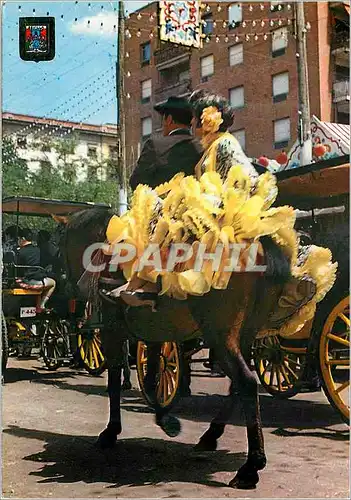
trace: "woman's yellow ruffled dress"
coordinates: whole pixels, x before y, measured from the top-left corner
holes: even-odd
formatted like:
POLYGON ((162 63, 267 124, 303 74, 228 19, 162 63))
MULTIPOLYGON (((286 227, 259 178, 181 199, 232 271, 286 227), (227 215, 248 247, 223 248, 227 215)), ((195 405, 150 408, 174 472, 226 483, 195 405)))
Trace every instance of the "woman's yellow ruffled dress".
POLYGON ((144 185, 139 185, 133 195, 130 210, 121 217, 114 216, 109 223, 106 236, 111 246, 121 242, 132 244, 137 250, 135 259, 121 266, 128 282, 136 274, 139 261, 149 243, 159 245, 162 255, 166 258, 171 243, 191 242, 195 254, 199 243, 204 243, 208 252, 213 252, 219 243, 224 247, 220 268, 214 272, 210 261, 205 264, 201 272, 194 272, 194 258, 176 267, 174 271, 155 271, 154 267, 144 268, 137 276, 147 281, 154 282, 161 276, 162 286, 161 295, 165 294, 179 300, 187 299, 188 294, 200 296, 212 289, 226 289, 232 273, 224 271, 229 259, 229 244, 234 243, 250 243, 259 240, 260 236, 269 235, 280 246, 291 261, 292 276, 299 277, 307 276, 313 280, 317 289, 315 296, 291 318, 281 329, 281 333, 287 334, 300 329, 314 315, 317 302, 323 299, 334 283, 336 274, 337 264, 332 262, 331 252, 327 249, 311 246, 305 254, 304 259, 298 258, 299 243, 297 234, 294 229, 295 219, 294 209, 289 206, 270 208, 277 196, 278 191, 275 177, 269 172, 263 174, 253 181, 249 176, 244 174, 241 166, 233 166, 224 181, 215 170, 215 156, 207 155, 206 172, 197 180, 192 176, 176 175, 170 182, 152 189, 144 185))

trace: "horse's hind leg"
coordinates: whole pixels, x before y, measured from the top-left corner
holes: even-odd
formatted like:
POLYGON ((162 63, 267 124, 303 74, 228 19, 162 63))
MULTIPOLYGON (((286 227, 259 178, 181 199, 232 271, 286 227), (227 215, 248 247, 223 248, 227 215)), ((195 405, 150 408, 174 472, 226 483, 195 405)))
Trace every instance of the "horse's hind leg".
POLYGON ((237 377, 237 385, 239 397, 244 409, 246 421, 248 444, 248 457, 246 463, 240 468, 235 477, 230 483, 230 486, 242 489, 251 489, 255 487, 259 480, 258 471, 263 469, 266 465, 266 460, 259 403, 258 386, 255 376, 250 370, 248 365, 244 358, 249 359, 246 355, 251 345, 249 332, 244 330, 242 333, 246 345, 242 345, 242 352, 236 344, 236 339, 232 344, 230 337, 228 343, 228 352, 234 364, 237 377))
POLYGON ((217 415, 211 422, 210 426, 201 437, 197 445, 195 446, 194 451, 197 455, 202 455, 203 453, 212 452, 217 449, 217 440, 223 435, 226 425, 232 414, 237 402, 237 389, 232 382, 230 389, 229 394, 230 395, 226 396, 224 404, 217 415))
POLYGON ((129 341, 127 340, 123 343, 122 347, 123 355, 123 378, 122 391, 132 389, 131 376, 131 372, 129 362, 129 341))

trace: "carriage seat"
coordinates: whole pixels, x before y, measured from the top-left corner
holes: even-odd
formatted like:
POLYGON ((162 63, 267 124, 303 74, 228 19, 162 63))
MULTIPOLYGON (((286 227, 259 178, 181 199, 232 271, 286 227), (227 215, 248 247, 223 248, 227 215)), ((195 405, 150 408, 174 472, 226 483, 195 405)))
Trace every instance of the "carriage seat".
POLYGON ((27 290, 31 290, 42 291, 44 288, 44 284, 42 281, 30 279, 31 280, 27 280, 23 278, 24 279, 16 279, 16 283, 19 287, 27 290))

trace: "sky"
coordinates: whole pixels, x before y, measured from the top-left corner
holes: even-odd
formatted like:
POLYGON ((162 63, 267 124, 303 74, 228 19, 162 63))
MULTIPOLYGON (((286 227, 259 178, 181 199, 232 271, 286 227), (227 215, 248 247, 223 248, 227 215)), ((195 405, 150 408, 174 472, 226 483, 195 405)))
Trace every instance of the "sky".
MULTIPOLYGON (((10 112, 82 122, 98 124, 109 123, 116 123, 117 118, 116 93, 115 87, 116 81, 115 71, 117 58, 117 35, 116 30, 118 1, 114 0, 110 1, 66 0, 40 1, 34 2, 27 0, 18 1, 7 0, 3 10, 3 33, 2 54, 3 70, 2 77, 3 97, 2 112, 10 112), (20 59, 18 44, 18 18, 23 17, 46 17, 47 15, 55 17, 56 45, 56 55, 54 60, 37 63, 20 59)), ((130 0, 125 2, 127 12, 132 12, 151 1, 130 0)))

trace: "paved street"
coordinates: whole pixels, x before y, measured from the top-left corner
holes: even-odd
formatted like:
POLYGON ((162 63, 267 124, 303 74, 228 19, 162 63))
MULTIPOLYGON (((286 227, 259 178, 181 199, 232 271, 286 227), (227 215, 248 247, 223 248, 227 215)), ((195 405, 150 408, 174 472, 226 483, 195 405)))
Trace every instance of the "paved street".
POLYGON ((268 466, 260 475, 261 479, 257 489, 253 491, 240 491, 231 489, 226 486, 244 460, 246 448, 246 433, 240 409, 235 414, 222 439, 218 450, 211 458, 196 460, 190 456, 191 449, 215 413, 228 386, 226 379, 208 377, 208 373, 201 364, 194 365, 192 396, 181 401, 174 412, 181 418, 183 429, 179 438, 169 439, 153 422, 153 415, 145 406, 140 396, 133 370, 134 389, 124 394, 122 407, 123 433, 115 450, 104 454, 94 448, 95 438, 105 425, 108 408, 108 401, 105 387, 106 375, 97 378, 65 368, 52 372, 46 371, 36 359, 22 361, 11 358, 9 362, 8 382, 2 387, 3 412, 3 497, 35 498, 103 498, 107 497, 134 498, 150 497, 155 498, 221 498, 225 497, 244 498, 347 498, 348 489, 348 428, 342 424, 322 393, 300 395, 289 401, 278 401, 263 393, 261 399, 268 466))

